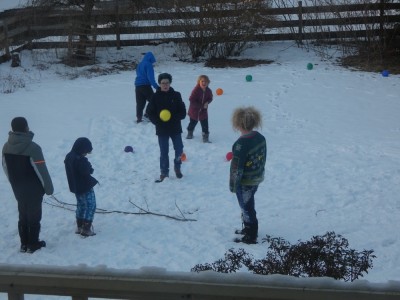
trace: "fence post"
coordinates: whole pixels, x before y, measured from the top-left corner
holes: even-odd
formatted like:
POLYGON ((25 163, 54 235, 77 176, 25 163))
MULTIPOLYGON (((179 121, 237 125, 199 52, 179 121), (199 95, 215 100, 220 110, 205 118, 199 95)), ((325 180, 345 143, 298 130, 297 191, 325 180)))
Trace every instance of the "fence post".
POLYGON ((84 296, 72 296, 72 300, 88 300, 88 297, 84 296))
MULTIPOLYGON (((33 7, 29 9, 30 15, 29 13, 29 18, 27 19, 28 27, 28 49, 31 50, 33 49, 33 39, 32 26, 36 23, 37 15, 38 15, 35 7, 33 7)), ((25 14, 24 16, 21 18, 25 18, 25 14)), ((40 11, 39 14, 40 16, 40 11)))
POLYGON ((299 44, 302 44, 303 36, 303 12, 302 1, 298 1, 298 34, 299 44))
POLYGON ((384 26, 385 8, 385 0, 380 0, 380 31, 379 36, 380 40, 380 44, 383 50, 384 48, 385 50, 385 39, 384 26))
POLYGON ((4 44, 5 54, 5 55, 8 60, 11 56, 10 53, 8 37, 8 29, 7 20, 4 20, 3 26, 4 30, 5 40, 5 46, 4 44))
POLYGON ((116 14, 116 40, 117 50, 120 50, 121 48, 120 30, 120 25, 119 8, 119 0, 116 0, 115 4, 116 14))
POLYGON ((8 294, 8 300, 24 300, 24 294, 21 294, 10 292, 8 294))
POLYGON ((72 58, 73 52, 73 23, 70 19, 69 21, 70 23, 68 25, 68 34, 67 51, 67 55, 69 59, 72 58))

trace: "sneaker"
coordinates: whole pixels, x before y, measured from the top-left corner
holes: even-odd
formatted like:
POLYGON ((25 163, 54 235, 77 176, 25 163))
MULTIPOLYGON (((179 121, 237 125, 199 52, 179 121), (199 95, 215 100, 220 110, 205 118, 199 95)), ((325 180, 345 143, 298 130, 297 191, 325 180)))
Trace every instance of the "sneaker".
POLYGON ((21 244, 20 248, 20 252, 23 253, 27 252, 27 245, 21 244))
POLYGON ((141 119, 137 119, 136 123, 138 124, 142 122, 143 120, 141 119))
POLYGON ((46 247, 46 242, 44 241, 38 241, 38 242, 32 245, 28 245, 27 248, 27 253, 31 253, 31 254, 40 249, 43 247, 46 247))
POLYGON ((244 236, 240 238, 236 238, 235 237, 234 242, 238 243, 253 244, 257 244, 257 238, 255 237, 251 237, 248 235, 244 235, 244 236))
POLYGON ((163 181, 164 179, 170 177, 167 175, 161 174, 159 179, 155 180, 156 183, 159 183, 163 181))
POLYGON ((179 169, 175 167, 174 170, 176 174, 176 177, 179 178, 179 179, 183 177, 183 175, 180 170, 181 169, 179 169))

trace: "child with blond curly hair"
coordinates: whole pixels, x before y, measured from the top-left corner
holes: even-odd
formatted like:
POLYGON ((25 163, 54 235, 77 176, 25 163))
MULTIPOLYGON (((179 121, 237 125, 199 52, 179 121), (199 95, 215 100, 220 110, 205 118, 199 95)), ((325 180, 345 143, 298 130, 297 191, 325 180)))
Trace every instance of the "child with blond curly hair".
POLYGON ((253 107, 242 107, 235 110, 232 116, 232 124, 234 129, 240 132, 241 136, 237 140, 232 147, 233 158, 231 159, 229 186, 231 192, 236 194, 242 215, 243 229, 234 232, 243 235, 243 237, 235 239, 235 242, 242 242, 248 244, 253 244, 257 243, 258 229, 258 221, 256 215, 254 196, 260 183, 264 180, 264 174, 267 152, 267 146, 265 137, 260 133, 253 129, 262 127, 262 117, 260 112, 253 107))

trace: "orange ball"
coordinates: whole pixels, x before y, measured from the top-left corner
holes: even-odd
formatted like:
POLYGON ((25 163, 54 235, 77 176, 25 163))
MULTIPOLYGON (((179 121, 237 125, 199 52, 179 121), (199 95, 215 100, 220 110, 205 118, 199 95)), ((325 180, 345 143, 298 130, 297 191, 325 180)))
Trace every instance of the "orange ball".
POLYGON ((223 93, 223 89, 219 88, 216 89, 216 94, 218 95, 222 95, 223 93))
POLYGON ((182 153, 181 156, 181 161, 186 161, 186 157, 187 158, 185 153, 182 153))

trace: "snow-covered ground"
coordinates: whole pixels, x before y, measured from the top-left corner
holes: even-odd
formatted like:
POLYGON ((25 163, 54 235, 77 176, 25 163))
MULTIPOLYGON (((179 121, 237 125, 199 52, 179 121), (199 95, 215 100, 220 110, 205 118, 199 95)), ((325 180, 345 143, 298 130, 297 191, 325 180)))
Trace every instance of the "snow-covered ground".
POLYGON ((28 1, 29 0, 0 0, 0 12, 5 10, 17 8, 23 7, 27 5, 28 1))
MULTIPOLYGON (((372 283, 400 282, 400 200, 400 76, 353 71, 337 66, 333 60, 324 61, 289 42, 255 44, 242 58, 271 59, 274 63, 243 69, 214 69, 204 67, 202 63, 183 63, 173 56, 175 49, 171 44, 154 47, 127 47, 119 51, 112 49, 98 49, 99 69, 109 68, 118 61, 140 61, 143 52, 153 51, 158 61, 155 67, 155 73, 168 72, 173 76, 172 87, 181 93, 188 108, 188 98, 198 76, 203 73, 210 77, 215 100, 209 106, 210 144, 202 144, 200 125, 196 128, 194 140, 183 140, 187 158, 182 167, 184 177, 178 181, 173 174, 162 184, 153 183, 159 175, 159 150, 153 124, 135 124, 134 70, 97 77, 86 68, 70 68, 58 63, 64 51, 25 51, 21 53, 22 67, 11 68, 9 62, 0 65, 0 141, 6 142, 12 117, 25 116, 38 144, 42 147, 55 188, 55 198, 71 205, 60 208, 50 196, 44 198, 41 236, 49 246, 31 255, 19 253, 19 241, 17 229, 17 208, 11 188, 4 174, 0 173, 1 219, 0 264, 28 264, 72 267, 77 266, 103 266, 119 269, 135 269, 152 266, 164 268, 168 271, 188 272, 195 264, 217 261, 229 249, 242 247, 256 258, 263 258, 268 247, 260 241, 266 234, 283 237, 293 244, 333 230, 348 239, 351 247, 359 251, 373 249, 376 256, 373 268, 363 278, 372 283), (228 187, 229 162, 224 159, 239 134, 232 130, 230 119, 233 109, 250 104, 261 110, 264 124, 261 130, 268 142, 266 177, 256 194, 256 208, 259 220, 259 245, 245 245, 233 243, 233 230, 241 227, 240 212, 235 195, 230 193, 228 187), (96 236, 84 239, 75 234, 74 197, 68 190, 63 161, 76 138, 82 136, 90 138, 95 149, 89 157, 100 185, 95 188, 98 210, 94 222, 96 236), (129 214, 141 212, 136 206, 158 213, 180 218, 184 216, 190 221, 180 221, 158 216, 129 214), (128 145, 134 147, 135 153, 125 153, 123 148, 128 145), (224 94, 216 97, 215 88, 223 88, 224 94), (244 79, 249 73, 254 78, 250 83, 244 79), (314 69, 306 70, 307 63, 313 63, 314 69), (16 90, 11 93, 1 93, 6 89, 16 90)), ((188 123, 187 119, 183 121, 184 129, 188 123)))

